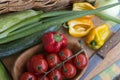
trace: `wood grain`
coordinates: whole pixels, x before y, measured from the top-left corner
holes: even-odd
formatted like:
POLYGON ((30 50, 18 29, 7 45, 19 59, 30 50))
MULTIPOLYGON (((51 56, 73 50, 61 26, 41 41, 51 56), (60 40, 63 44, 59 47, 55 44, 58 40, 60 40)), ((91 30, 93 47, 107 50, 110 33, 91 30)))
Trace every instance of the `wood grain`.
MULTIPOLYGON (((26 63, 32 56, 37 54, 38 53, 45 53, 44 49, 43 50, 43 45, 41 44, 38 45, 33 47, 27 50, 20 55, 16 60, 12 69, 12 73, 11 71, 14 80, 19 80, 22 73, 26 71, 26 63)), ((73 54, 75 54, 81 50, 81 45, 80 47, 79 42, 74 40, 74 43, 71 38, 68 43, 69 43, 68 46, 68 48, 72 50, 73 54)), ((87 68, 87 66, 82 70, 77 70, 77 75, 73 78, 70 80, 79 80, 79 79, 84 73, 87 68)), ((87 55, 85 50, 84 52, 81 53, 85 55, 86 55, 87 59, 89 57, 87 55)), ((45 54, 43 55, 47 56, 45 54)))
POLYGON ((117 45, 109 51, 109 53, 104 60, 100 63, 98 64, 100 65, 96 66, 96 68, 89 74, 85 80, 89 80, 104 70, 114 63, 116 61, 120 59, 120 43, 117 45))
POLYGON ((120 30, 118 30, 115 34, 111 36, 109 40, 103 45, 106 45, 102 47, 97 53, 104 58, 105 58, 109 51, 114 47, 120 42, 120 37, 118 37, 120 34, 120 30))

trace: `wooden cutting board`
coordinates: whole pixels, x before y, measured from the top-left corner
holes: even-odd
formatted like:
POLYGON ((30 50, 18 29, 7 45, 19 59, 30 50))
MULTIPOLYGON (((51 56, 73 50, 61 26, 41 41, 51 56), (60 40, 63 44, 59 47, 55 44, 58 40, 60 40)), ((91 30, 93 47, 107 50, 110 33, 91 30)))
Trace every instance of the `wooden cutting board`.
MULTIPOLYGON (((96 68, 90 75, 87 79, 87 80, 91 80, 89 79, 94 76, 101 71, 107 67, 109 67, 105 65, 110 65, 111 64, 116 60, 114 59, 116 56, 116 59, 120 58, 120 56, 118 56, 118 52, 116 49, 112 51, 111 54, 108 55, 105 60, 102 61, 98 67, 96 67, 96 68), (107 59, 108 58, 110 59, 107 59)), ((5 58, 3 59, 2 60, 5 65, 10 73, 13 75, 12 72, 14 64, 14 63, 16 60, 21 54, 19 53, 5 58)), ((62 28, 58 31, 66 35, 68 39, 73 39, 74 42, 74 40, 78 40, 81 38, 75 38, 71 37, 68 33, 68 29, 67 29, 62 28)), ((84 48, 87 52, 88 53, 88 57, 91 57, 94 53, 95 51, 91 49, 84 43, 83 42, 84 48)), ((93 22, 96 24, 94 25, 99 25, 103 23, 100 19, 96 17, 96 18, 93 19, 93 22)), ((120 45, 118 45, 117 49, 119 48, 120 50, 120 45)), ((84 37, 83 40, 84 42, 84 37)))
POLYGON ((120 59, 120 43, 117 45, 109 51, 109 53, 103 61, 90 73, 85 80, 89 80, 94 77, 98 74, 102 72, 104 70, 110 66, 115 62, 120 59))

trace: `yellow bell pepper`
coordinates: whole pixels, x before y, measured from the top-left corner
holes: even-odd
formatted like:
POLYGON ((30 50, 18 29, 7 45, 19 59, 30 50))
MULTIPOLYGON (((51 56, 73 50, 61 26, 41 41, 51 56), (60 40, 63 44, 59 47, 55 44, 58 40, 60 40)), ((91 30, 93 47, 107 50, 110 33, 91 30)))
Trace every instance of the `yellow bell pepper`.
POLYGON ((89 19, 83 18, 79 18, 72 20, 68 21, 69 30, 69 34, 74 37, 82 37, 86 36, 89 32, 94 26, 93 22, 89 19))
POLYGON ((86 39, 86 43, 92 48, 95 49, 99 49, 101 46, 102 48, 102 46, 108 37, 109 37, 110 33, 109 26, 107 24, 103 24, 103 25, 97 27, 91 30, 91 31, 87 37, 86 39))
MULTIPOLYGON (((73 10, 76 11, 89 10, 97 9, 89 3, 85 2, 80 2, 78 3, 74 3, 73 6, 73 10)), ((88 16, 84 16, 84 18, 89 18, 90 19, 94 17, 94 15, 86 15, 88 16)))
MULTIPOLYGON (((69 34, 73 36, 74 37, 83 37, 87 35, 94 26, 93 22, 91 20, 92 17, 93 19, 94 15, 88 15, 86 16, 72 20, 68 21, 69 30, 69 34)), ((90 4, 86 2, 80 2, 78 3, 74 3, 73 5, 73 9, 74 11, 87 10, 91 10, 96 8, 94 7, 90 4)))

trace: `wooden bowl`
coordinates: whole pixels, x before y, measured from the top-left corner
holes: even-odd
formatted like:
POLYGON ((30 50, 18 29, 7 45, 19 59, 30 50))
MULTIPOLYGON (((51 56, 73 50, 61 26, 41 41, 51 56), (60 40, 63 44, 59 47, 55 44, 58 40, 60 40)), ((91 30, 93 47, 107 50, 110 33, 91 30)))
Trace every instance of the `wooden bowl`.
MULTIPOLYGON (((26 68, 25 69, 26 65, 26 62, 34 55, 38 53, 42 52, 43 49, 44 51, 43 46, 42 44, 35 46, 27 50, 20 55, 15 62, 14 66, 12 71, 13 77, 14 80, 19 80, 21 75, 25 70, 26 68)), ((68 43, 68 48, 72 50, 73 51, 73 55, 74 54, 81 50, 81 48, 79 42, 74 40, 75 41, 72 40, 68 42, 69 44, 68 43)), ((83 70, 79 70, 79 72, 77 69, 77 75, 72 79, 70 80, 79 80, 79 79, 84 73, 87 67, 87 65, 83 70)), ((81 54, 83 54, 86 55, 87 59, 88 57, 85 51, 81 54)))

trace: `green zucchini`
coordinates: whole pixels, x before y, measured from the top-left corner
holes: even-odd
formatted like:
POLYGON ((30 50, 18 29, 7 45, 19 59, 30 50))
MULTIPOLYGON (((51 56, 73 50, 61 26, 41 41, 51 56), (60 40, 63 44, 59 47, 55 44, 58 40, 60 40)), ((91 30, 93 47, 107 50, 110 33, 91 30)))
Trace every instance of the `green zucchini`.
POLYGON ((4 65, 0 59, 0 80, 12 80, 12 77, 11 76, 4 65))
MULTIPOLYGON (((26 10, 26 11, 17 12, 8 14, 0 15, 0 33, 6 30, 16 24, 27 18, 32 17, 30 16, 34 16, 40 13, 39 12, 39 11, 30 10, 26 10)), ((41 14, 41 11, 40 12, 41 14)))
POLYGON ((0 58, 1 58, 12 55, 13 54, 20 53, 20 52, 29 48, 35 45, 40 43, 41 41, 41 39, 40 39, 44 33, 52 31, 56 31, 60 29, 61 25, 59 24, 60 25, 53 26, 43 31, 37 32, 33 34, 23 38, 16 40, 15 41, 4 44, 1 44, 0 47, 0 58))

